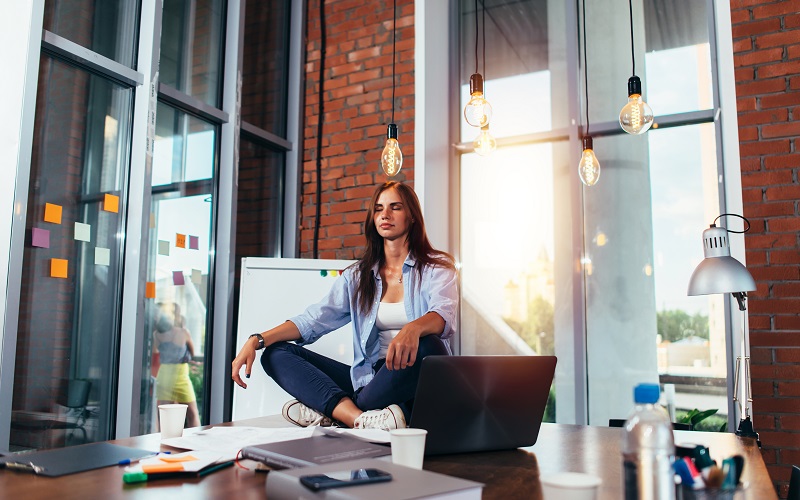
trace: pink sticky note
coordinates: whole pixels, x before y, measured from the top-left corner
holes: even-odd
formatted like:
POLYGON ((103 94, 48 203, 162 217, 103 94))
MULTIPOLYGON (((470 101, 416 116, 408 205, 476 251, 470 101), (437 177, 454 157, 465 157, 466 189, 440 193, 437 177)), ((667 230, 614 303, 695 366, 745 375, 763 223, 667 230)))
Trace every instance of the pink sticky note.
POLYGON ((192 249, 199 249, 199 237, 197 236, 191 236, 190 234, 189 239, 189 248, 192 249))
POLYGON ((50 248, 50 231, 38 228, 32 228, 32 246, 36 247, 45 248, 50 248))
POLYGON ((173 284, 177 286, 181 286, 185 284, 185 279, 182 271, 173 271, 173 284))

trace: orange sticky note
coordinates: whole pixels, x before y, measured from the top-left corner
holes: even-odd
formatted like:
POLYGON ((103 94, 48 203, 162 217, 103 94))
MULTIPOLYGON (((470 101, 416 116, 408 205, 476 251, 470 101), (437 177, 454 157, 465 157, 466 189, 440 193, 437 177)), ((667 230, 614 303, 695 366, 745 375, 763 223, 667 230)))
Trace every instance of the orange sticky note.
POLYGON ((46 203, 45 208, 44 221, 56 224, 61 224, 62 216, 62 206, 48 203, 46 203))
POLYGON ((176 241, 175 246, 179 248, 186 248, 186 235, 184 234, 177 233, 176 236, 176 241))
POLYGON ((142 471, 147 474, 155 473, 178 472, 184 471, 183 463, 162 463, 160 464, 152 464, 142 465, 142 471))
POLYGON ((171 463, 182 462, 195 461, 198 459, 191 455, 185 455, 183 456, 168 456, 158 457, 164 462, 171 463))
POLYGON ((68 266, 68 262, 66 259, 62 259, 52 258, 51 263, 50 276, 56 278, 67 278, 68 266))
POLYGON ((103 204, 103 210, 110 212, 117 213, 119 212, 119 197, 115 195, 109 194, 105 194, 103 204))
POLYGON ((155 282, 146 282, 145 298, 155 298, 156 296, 156 286, 155 282))

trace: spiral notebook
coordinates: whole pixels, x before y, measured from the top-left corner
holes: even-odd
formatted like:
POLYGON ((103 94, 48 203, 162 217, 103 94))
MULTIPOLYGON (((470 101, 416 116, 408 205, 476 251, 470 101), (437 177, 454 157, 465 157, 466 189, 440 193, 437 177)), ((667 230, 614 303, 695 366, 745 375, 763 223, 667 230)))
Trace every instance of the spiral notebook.
POLYGON ((28 472, 43 476, 55 477, 119 464, 126 461, 133 461, 152 455, 156 452, 101 442, 56 449, 9 454, 0 458, 0 466, 13 470, 28 472))

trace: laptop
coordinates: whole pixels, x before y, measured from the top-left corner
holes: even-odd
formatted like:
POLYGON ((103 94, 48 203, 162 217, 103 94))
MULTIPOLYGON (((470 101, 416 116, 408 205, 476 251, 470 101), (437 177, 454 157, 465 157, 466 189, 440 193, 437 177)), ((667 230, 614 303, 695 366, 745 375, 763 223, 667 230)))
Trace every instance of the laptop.
POLYGON ((556 363, 556 356, 427 356, 423 361, 409 426, 428 430, 425 454, 431 455, 511 449, 533 445, 537 439, 554 374, 556 363))

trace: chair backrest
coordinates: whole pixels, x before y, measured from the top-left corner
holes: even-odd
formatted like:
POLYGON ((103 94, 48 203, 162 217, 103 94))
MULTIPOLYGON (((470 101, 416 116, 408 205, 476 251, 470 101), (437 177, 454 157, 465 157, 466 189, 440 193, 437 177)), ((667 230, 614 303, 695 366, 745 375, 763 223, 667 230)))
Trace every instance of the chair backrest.
POLYGON ((89 380, 81 379, 72 379, 68 381, 67 396, 64 406, 71 408, 83 408, 87 405, 91 386, 91 382, 89 380))
MULTIPOLYGON (((691 424, 674 422, 672 424, 674 430, 685 430, 690 431, 694 430, 691 424)), ((626 419, 609 419, 609 427, 625 427, 626 419)))
POLYGON ((789 486, 787 500, 800 500, 800 467, 793 465, 791 475, 789 486))

